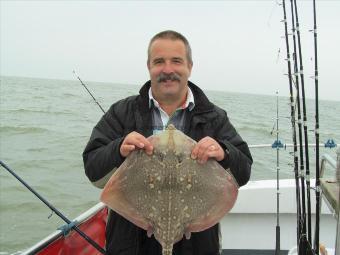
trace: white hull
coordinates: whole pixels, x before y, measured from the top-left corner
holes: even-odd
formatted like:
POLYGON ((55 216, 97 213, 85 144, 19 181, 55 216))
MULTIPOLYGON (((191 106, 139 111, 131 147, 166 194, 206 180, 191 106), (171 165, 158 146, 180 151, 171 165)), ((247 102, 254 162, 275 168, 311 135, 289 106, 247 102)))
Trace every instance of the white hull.
MULTIPOLYGON (((222 248, 229 250, 275 250, 277 217, 276 212, 277 208, 276 199, 276 180, 266 180, 264 181, 256 181, 250 182, 245 186, 240 188, 238 199, 233 209, 221 220, 222 242, 222 248)), ((297 224, 296 209, 295 180, 291 179, 289 180, 280 180, 280 212, 279 216, 280 222, 280 235, 281 233, 280 244, 281 250, 289 250, 297 244, 296 228, 297 224)), ((337 221, 323 201, 322 206, 320 225, 320 242, 326 246, 334 249, 336 236, 336 227, 337 221)), ((315 218, 315 199, 314 190, 311 190, 312 210, 312 218, 315 218)), ((313 219, 312 224, 312 234, 314 237, 314 228, 315 224, 313 219)), ((313 186, 316 180, 311 180, 313 186)))

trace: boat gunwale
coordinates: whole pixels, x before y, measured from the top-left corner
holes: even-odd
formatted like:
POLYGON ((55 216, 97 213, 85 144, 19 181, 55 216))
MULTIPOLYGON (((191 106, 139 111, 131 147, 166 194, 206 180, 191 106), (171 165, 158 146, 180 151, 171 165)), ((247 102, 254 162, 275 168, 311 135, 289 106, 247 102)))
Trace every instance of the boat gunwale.
MULTIPOLYGON (((28 255, 35 254, 40 251, 59 238, 63 236, 64 236, 63 230, 58 229, 47 236, 34 245, 29 248, 20 254, 23 255, 28 255)), ((80 225, 106 207, 106 205, 101 202, 100 202, 95 205, 80 215, 75 218, 71 223, 75 222, 75 225, 78 226, 80 225)))

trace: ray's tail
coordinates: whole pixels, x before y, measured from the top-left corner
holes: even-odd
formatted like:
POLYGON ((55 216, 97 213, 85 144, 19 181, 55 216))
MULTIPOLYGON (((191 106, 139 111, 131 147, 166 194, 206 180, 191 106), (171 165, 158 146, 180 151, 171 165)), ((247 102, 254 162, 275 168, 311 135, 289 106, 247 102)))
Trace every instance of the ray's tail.
POLYGON ((166 246, 162 248, 162 255, 172 255, 172 253, 173 247, 171 246, 166 246))

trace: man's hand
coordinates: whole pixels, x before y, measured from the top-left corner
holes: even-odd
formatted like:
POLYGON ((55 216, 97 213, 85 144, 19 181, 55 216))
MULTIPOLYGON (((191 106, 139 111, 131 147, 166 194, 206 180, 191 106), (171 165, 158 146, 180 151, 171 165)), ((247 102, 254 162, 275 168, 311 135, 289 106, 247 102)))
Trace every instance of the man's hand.
POLYGON ((142 135, 134 131, 133 131, 126 136, 122 143, 120 148, 120 152, 121 156, 126 157, 133 151, 137 149, 144 149, 145 151, 148 155, 152 155, 153 149, 153 147, 151 143, 142 135))
POLYGON ((192 151, 191 156, 192 159, 196 159, 199 163, 203 164, 210 158, 214 158, 218 161, 219 161, 223 160, 225 156, 225 152, 218 142, 212 138, 208 136, 203 138, 194 146, 194 147, 192 151))

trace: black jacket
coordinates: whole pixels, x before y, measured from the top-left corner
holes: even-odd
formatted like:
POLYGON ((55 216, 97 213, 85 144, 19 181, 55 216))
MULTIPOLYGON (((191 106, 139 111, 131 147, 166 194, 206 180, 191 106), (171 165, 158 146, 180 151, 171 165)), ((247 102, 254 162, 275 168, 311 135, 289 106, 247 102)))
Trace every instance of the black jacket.
MULTIPOLYGON (((119 148, 125 136, 132 131, 136 131, 147 137, 152 135, 152 118, 149 104, 148 91, 151 84, 149 80, 140 90, 140 95, 129 97, 114 103, 94 128, 90 139, 83 153, 83 157, 86 175, 94 185, 102 188, 114 171, 125 160, 120 155, 119 148)), ((250 177, 252 158, 248 146, 238 134, 230 122, 225 111, 210 102, 201 89, 189 81, 189 86, 193 93, 195 102, 195 106, 192 111, 187 112, 184 129, 184 133, 197 141, 206 136, 214 137, 226 151, 226 158, 219 162, 224 168, 229 168, 240 186, 246 184, 250 177)), ((154 237, 148 238, 145 231, 134 225, 111 210, 106 230, 107 248, 108 254, 117 255, 161 255, 161 249, 154 237)), ((189 240, 184 239, 174 245, 174 254, 187 255, 214 255, 219 254, 219 236, 218 224, 200 233, 193 233, 189 240)))

